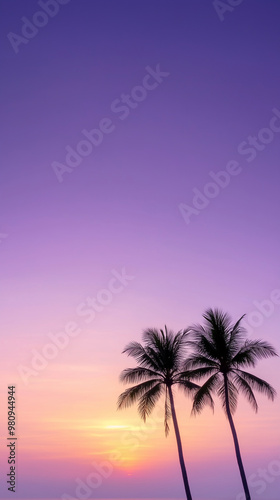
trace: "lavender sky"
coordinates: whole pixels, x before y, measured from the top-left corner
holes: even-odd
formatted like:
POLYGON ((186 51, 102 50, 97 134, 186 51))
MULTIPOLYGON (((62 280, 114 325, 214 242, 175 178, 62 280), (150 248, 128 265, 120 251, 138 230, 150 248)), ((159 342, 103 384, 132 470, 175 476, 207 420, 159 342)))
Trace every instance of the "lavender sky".
MULTIPOLYGON (((123 432, 142 426, 135 409, 116 413, 116 398, 123 389, 118 381, 119 371, 131 364, 121 352, 127 341, 140 339, 142 329, 149 326, 168 326, 176 330, 200 321, 206 307, 222 307, 236 319, 244 313, 249 336, 268 340, 279 350, 280 290, 279 254, 280 106, 279 24, 280 5, 277 0, 252 0, 220 2, 229 6, 223 13, 211 0, 71 0, 53 4, 51 14, 36 15, 48 1, 15 0, 1 3, 1 82, 2 138, 0 244, 1 279, 1 409, 0 435, 6 440, 6 390, 9 383, 17 384, 19 433, 17 498, 59 498, 66 493, 74 497, 76 478, 85 478, 91 469, 91 461, 108 460, 112 450, 118 449, 124 460, 113 462, 113 474, 93 493, 93 498, 183 497, 183 491, 173 433, 166 441, 161 420, 136 450, 122 444, 123 432), (70 322, 76 322, 76 334, 35 374, 31 358, 70 322), (23 18, 45 26, 24 28, 23 18), (33 374, 22 376, 24 366, 33 370, 33 374), (93 128, 91 140, 86 137, 93 128)), ((242 500, 242 491, 228 426, 218 402, 215 413, 189 420, 190 404, 178 397, 178 413, 192 488, 197 500, 220 500, 242 500)), ((257 417, 241 399, 236 418, 247 472, 260 482, 261 469, 277 471, 251 490, 259 499, 277 500, 280 485, 279 406, 259 397, 260 409, 257 417)), ((258 373, 279 389, 279 363, 277 359, 260 363, 258 373)), ((1 450, 1 468, 6 472, 6 449, 1 450)), ((1 499, 7 496, 6 485, 0 484, 1 499)))

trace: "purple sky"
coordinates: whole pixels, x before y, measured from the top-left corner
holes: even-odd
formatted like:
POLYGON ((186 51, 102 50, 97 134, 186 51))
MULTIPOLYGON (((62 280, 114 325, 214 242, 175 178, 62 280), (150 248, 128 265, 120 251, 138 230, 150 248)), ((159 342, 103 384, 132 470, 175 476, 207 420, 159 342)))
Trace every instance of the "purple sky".
MULTIPOLYGON (((96 322, 97 341, 76 341, 77 364, 111 363, 114 376, 128 361, 122 356, 114 366, 114 359, 129 339, 138 339, 143 327, 168 325, 176 330, 201 320, 201 314, 208 306, 225 308, 235 318, 255 310, 255 303, 269 298, 273 290, 280 289, 279 255, 280 105, 279 27, 280 3, 275 0, 245 0, 225 14, 221 22, 211 0, 71 0, 31 38, 14 49, 7 36, 11 32, 21 36, 23 15, 30 20, 41 7, 33 0, 1 2, 2 131, 0 250, 2 294, 1 303, 2 363, 10 378, 17 377, 17 364, 30 360, 30 349, 45 345, 47 331, 57 331, 71 318, 78 304, 107 286, 113 269, 120 271, 123 267, 135 278, 96 322), (75 148, 84 137, 82 130, 96 129, 105 117, 110 120, 112 130, 78 166, 58 179, 53 167, 54 162, 65 164, 66 147, 75 148), (223 171, 231 160, 237 161, 240 170, 198 215, 192 214, 188 225, 179 210, 180 204, 192 206, 195 188, 202 192, 212 179, 209 173, 223 171), (126 118, 112 108, 113 102, 130 93, 136 96, 126 118), (146 82, 156 88, 141 91, 145 77, 157 69, 166 73, 161 83, 151 76, 146 82), (240 154, 240 144, 260 135, 256 146, 243 144, 242 148, 253 147, 250 154, 240 154)), ((276 304, 272 313, 257 325, 251 320, 252 336, 264 338, 279 346, 280 305, 276 304)), ((43 480, 31 492, 39 497, 60 495, 66 483, 55 478, 51 489, 43 480)), ((220 493, 223 500, 234 500, 240 486, 235 468, 227 480, 237 488, 230 497, 226 483, 220 493)), ((260 373, 276 386, 278 363, 260 365, 260 373)), ((168 481, 158 488, 156 479, 150 477, 146 496, 161 496, 166 490, 168 481)), ((262 498, 275 500, 279 483, 271 484, 262 498)), ((17 498, 28 497, 28 481, 23 478, 17 498)), ((264 460, 274 460, 277 450, 264 450, 264 460)), ((99 496, 111 496, 117 485, 113 483, 99 496)), ((247 468, 253 473, 258 464, 252 456, 247 468)), ((280 410, 278 402, 269 410, 275 419, 280 410)), ((199 490, 202 500, 207 500, 208 485, 199 490)), ((138 496, 145 496, 140 475, 138 496)), ((8 381, 4 376, 0 389, 4 392, 8 381)), ((215 486, 214 469, 209 476, 215 486)))

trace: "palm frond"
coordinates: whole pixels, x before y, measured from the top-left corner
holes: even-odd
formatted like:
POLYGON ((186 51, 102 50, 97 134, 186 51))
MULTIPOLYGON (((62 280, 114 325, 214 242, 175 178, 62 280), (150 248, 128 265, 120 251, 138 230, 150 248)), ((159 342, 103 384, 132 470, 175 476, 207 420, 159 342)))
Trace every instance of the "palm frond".
POLYGON ((250 386, 252 390, 256 390, 261 393, 265 395, 271 400, 273 401, 277 394, 276 391, 269 383, 262 379, 252 374, 239 369, 237 369, 233 371, 243 378, 250 386))
POLYGON ((216 392, 222 401, 223 408, 233 413, 236 409, 239 391, 243 392, 255 410, 257 410, 257 403, 253 390, 255 389, 267 395, 270 399, 274 399, 276 392, 268 383, 241 370, 248 366, 255 366, 259 359, 277 356, 277 352, 270 343, 260 340, 246 340, 246 331, 241 324, 244 314, 232 326, 230 316, 218 309, 207 309, 203 316, 205 321, 203 325, 195 325, 190 328, 193 335, 191 345, 194 351, 183 364, 184 371, 181 377, 186 380, 190 378, 195 381, 205 377, 211 376, 197 392, 194 399, 193 413, 201 411, 205 403, 204 396, 211 397, 211 392, 216 392), (224 377, 216 378, 216 373, 220 373, 224 377), (225 407, 228 396, 229 408, 225 407))
POLYGON ((216 366, 210 366, 206 367, 202 367, 191 370, 184 371, 179 373, 175 380, 178 381, 192 379, 199 380, 204 377, 208 375, 213 375, 211 374, 217 373, 218 367, 216 366))
POLYGON ((176 383, 178 384, 180 389, 182 389, 185 394, 189 396, 191 395, 200 388, 200 386, 194 383, 189 380, 182 378, 183 379, 178 378, 177 380, 176 378, 176 383))
MULTIPOLYGON (((188 371, 194 368, 210 367, 214 367, 219 368, 219 363, 208 357, 197 354, 192 354, 187 358, 183 364, 184 370, 188 371)), ((195 346, 196 348, 196 343, 195 346)))
POLYGON ((191 346, 191 344, 190 337, 191 333, 189 329, 185 329, 176 333, 172 342, 173 359, 174 367, 176 370, 180 370, 181 365, 185 358, 185 352, 186 348, 191 346))
POLYGON ((221 310, 217 308, 213 309, 212 308, 208 308, 203 315, 203 317, 206 321, 211 329, 212 329, 214 325, 219 327, 225 331, 229 331, 230 329, 231 319, 228 313, 224 312, 221 310))
POLYGON ((193 415, 200 413, 206 405, 210 405, 213 411, 214 409, 214 402, 211 394, 212 390, 214 393, 219 383, 219 374, 216 373, 210 377, 198 390, 195 395, 193 404, 192 413, 193 415))
POLYGON ((145 350, 147 354, 157 368, 155 368, 159 371, 164 372, 165 368, 165 363, 161 352, 157 349, 156 349, 152 346, 146 346, 145 350))
POLYGON ((238 374, 234 374, 236 375, 232 378, 240 391, 241 390, 257 414, 258 409, 258 405, 256 399, 252 390, 250 386, 246 380, 238 374))
POLYGON ((136 342, 131 342, 124 348, 123 353, 125 353, 129 356, 134 357, 136 360, 140 365, 141 366, 149 368, 153 370, 158 371, 160 368, 158 364, 153 357, 151 357, 140 343, 136 342))
POLYGON ((164 338, 162 335, 161 331, 155 328, 148 328, 144 330, 142 335, 143 341, 145 345, 149 345, 160 346, 160 344, 164 338))
POLYGON ((259 340, 246 340, 243 345, 237 353, 232 359, 232 365, 236 367, 241 366, 255 366, 257 361, 262 358, 268 358, 273 356, 277 356, 277 352, 272 345, 265 341, 259 340))
POLYGON ((120 381, 124 383, 132 383, 144 381, 153 378, 157 377, 161 378, 162 374, 150 369, 142 367, 137 367, 133 368, 128 368, 122 371, 120 375, 120 381))
POLYGON ((144 393, 141 397, 139 401, 138 407, 138 411, 141 417, 144 421, 145 423, 147 416, 149 416, 150 415, 156 403, 160 397, 162 393, 162 385, 161 383, 157 383, 157 384, 149 390, 145 392, 144 393))
POLYGON ((245 316, 245 314, 243 314, 233 326, 231 329, 230 336, 228 344, 228 348, 230 353, 231 358, 237 353, 240 348, 240 345, 244 343, 244 341, 246 333, 246 329, 242 326, 241 327, 241 322, 245 316))
MULTIPOLYGON (((238 388, 234 385, 230 379, 229 378, 227 382, 228 388, 228 396, 230 412, 233 414, 236 411, 238 399, 238 388)), ((226 394, 225 385, 223 381, 217 391, 217 393, 220 398, 222 402, 223 409, 227 412, 226 405, 226 394)))
POLYGON ((185 377, 179 378, 183 362, 186 356, 186 349, 190 342, 190 333, 189 329, 181 330, 176 333, 168 329, 165 325, 164 329, 158 330, 154 328, 148 328, 143 333, 143 345, 138 342, 130 342, 125 348, 123 352, 132 357, 136 360, 138 366, 134 368, 127 368, 121 373, 120 378, 122 382, 134 383, 138 381, 138 384, 129 388, 120 395, 118 401, 118 408, 124 408, 129 406, 138 401, 138 410, 142 418, 145 420, 152 410, 156 402, 162 393, 164 385, 166 389, 165 412, 165 433, 168 434, 169 430, 169 419, 171 414, 169 394, 167 388, 174 384, 180 384, 184 391, 190 393, 198 389, 199 386, 185 377))
POLYGON ((165 329, 158 330, 154 328, 145 330, 143 333, 143 338, 145 345, 145 349, 150 358, 157 364, 161 371, 168 370, 173 372, 179 369, 182 361, 185 356, 185 349, 189 341, 188 338, 189 334, 189 330, 182 330, 176 333, 176 334, 165 326, 165 329))
POLYGON ((212 341, 213 340, 209 339, 206 335, 201 335, 198 342, 197 343, 196 352, 200 355, 205 356, 215 361, 217 360, 218 354, 216 347, 212 341))
POLYGON ((223 346, 229 337, 231 326, 231 320, 230 316, 226 313, 218 309, 213 309, 209 308, 203 315, 206 322, 206 328, 211 338, 217 347, 223 348, 223 346))
POLYGON ((135 386, 131 387, 127 389, 119 396, 117 405, 118 409, 126 408, 132 405, 148 391, 154 387, 154 386, 159 384, 158 379, 151 379, 151 380, 141 383, 135 386))

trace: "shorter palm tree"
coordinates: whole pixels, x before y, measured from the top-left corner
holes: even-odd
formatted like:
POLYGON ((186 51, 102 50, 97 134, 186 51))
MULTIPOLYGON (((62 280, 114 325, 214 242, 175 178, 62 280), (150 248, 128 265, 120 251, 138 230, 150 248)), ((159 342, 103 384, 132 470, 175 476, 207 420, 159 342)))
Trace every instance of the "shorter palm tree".
POLYGON ((196 393, 194 398, 193 409, 194 414, 201 412, 205 405, 209 403, 214 407, 212 394, 216 393, 220 398, 228 419, 233 437, 236 455, 245 494, 246 500, 251 500, 247 481, 242 461, 238 439, 232 415, 236 409, 239 390, 243 393, 256 412, 259 408, 253 391, 256 390, 264 394, 270 399, 274 399, 276 392, 269 383, 242 369, 248 367, 255 367, 257 361, 262 358, 266 358, 277 355, 276 351, 269 343, 259 340, 246 340, 245 335, 245 329, 241 327, 242 316, 233 326, 229 315, 219 310, 208 309, 203 316, 206 322, 205 326, 197 325, 190 328, 194 335, 193 347, 195 351, 185 363, 186 374, 194 380, 199 380, 203 377, 209 377, 196 393))
POLYGON ((120 378, 122 382, 129 383, 138 383, 127 389, 119 396, 118 403, 118 408, 123 408, 128 407, 138 401, 138 410, 141 417, 144 421, 151 413, 161 395, 165 395, 165 416, 164 421, 166 437, 169 432, 169 419, 172 417, 176 437, 180 463, 184 484, 187 499, 192 500, 183 454, 181 439, 175 409, 172 386, 177 385, 181 388, 188 394, 197 390, 199 386, 189 380, 187 374, 181 375, 182 365, 185 358, 185 354, 188 343, 188 331, 180 331, 175 334, 170 330, 165 327, 165 330, 149 329, 145 330, 143 334, 143 345, 137 342, 132 342, 126 346, 123 352, 136 359, 138 367, 125 369, 121 374, 120 378))

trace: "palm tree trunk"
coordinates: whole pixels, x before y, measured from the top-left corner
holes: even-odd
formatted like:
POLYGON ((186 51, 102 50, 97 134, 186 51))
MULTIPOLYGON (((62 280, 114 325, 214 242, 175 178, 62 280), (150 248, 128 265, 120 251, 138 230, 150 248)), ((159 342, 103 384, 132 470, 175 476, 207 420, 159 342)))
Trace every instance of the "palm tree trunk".
POLYGON ((235 448, 236 455, 243 486, 246 499, 247 500, 251 500, 251 498, 246 477, 245 471, 243 465, 239 444, 236 431, 231 413, 230 408, 229 402, 228 387, 228 383, 227 376, 228 375, 224 374, 225 394, 226 411, 231 429, 232 434, 235 448))
POLYGON ((176 415, 173 394, 171 388, 171 386, 168 386, 168 392, 170 400, 172 418, 173 420, 174 427, 177 443, 179 458, 182 473, 184 484, 187 500, 192 500, 192 497, 189 485, 184 459, 182 446, 180 434, 176 415))

